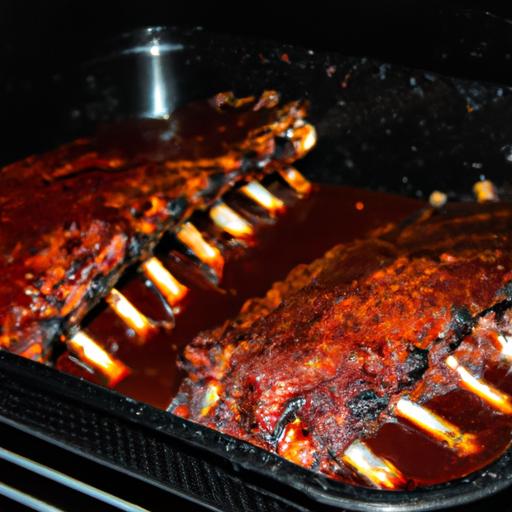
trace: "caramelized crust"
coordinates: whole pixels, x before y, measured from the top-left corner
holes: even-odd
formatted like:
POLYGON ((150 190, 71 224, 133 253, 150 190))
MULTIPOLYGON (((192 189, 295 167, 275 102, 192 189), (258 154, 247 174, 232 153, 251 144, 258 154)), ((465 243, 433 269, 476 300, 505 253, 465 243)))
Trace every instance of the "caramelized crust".
POLYGON ((321 259, 293 270, 285 281, 275 284, 265 297, 247 302, 237 318, 212 331, 200 334, 185 350, 181 365, 189 374, 171 407, 176 413, 278 453, 299 464, 333 474, 340 470, 341 455, 351 442, 375 431, 386 418, 399 397, 407 392, 420 401, 447 390, 451 384, 444 363, 446 356, 456 350, 464 360, 471 359, 477 375, 486 357, 485 351, 496 351, 492 343, 485 343, 485 325, 508 324, 508 317, 497 319, 497 312, 508 307, 512 290, 512 209, 509 204, 468 204, 452 204, 441 210, 424 210, 405 225, 385 230, 367 239, 333 248, 321 259), (421 379, 427 370, 430 378, 421 379))
POLYGON ((38 359, 48 357, 52 340, 77 324, 88 310, 110 289, 127 266, 147 256, 166 230, 172 229, 195 209, 204 208, 238 180, 264 172, 271 165, 291 162, 305 152, 296 133, 304 127, 305 105, 297 101, 279 107, 276 92, 268 91, 259 98, 236 99, 230 94, 220 94, 211 100, 193 103, 175 112, 169 120, 154 120, 121 124, 102 131, 95 138, 78 140, 42 156, 33 156, 0 170, 0 347, 38 359))

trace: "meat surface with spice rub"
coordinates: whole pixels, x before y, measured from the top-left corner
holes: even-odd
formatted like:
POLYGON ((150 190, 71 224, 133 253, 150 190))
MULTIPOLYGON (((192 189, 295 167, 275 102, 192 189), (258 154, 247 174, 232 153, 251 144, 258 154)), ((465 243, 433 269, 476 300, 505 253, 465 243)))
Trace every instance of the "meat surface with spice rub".
POLYGON ((483 449, 477 435, 469 434, 433 412, 424 404, 461 386, 474 393, 498 414, 509 415, 512 409, 510 397, 481 380, 486 364, 499 361, 508 349, 507 334, 512 332, 510 307, 512 303, 512 206, 506 203, 451 203, 440 209, 427 208, 399 226, 387 226, 367 238, 335 247, 312 264, 296 266, 284 281, 275 284, 265 297, 247 301, 238 317, 213 330, 199 335, 185 350, 180 364, 188 375, 171 407, 173 412, 276 453, 299 465, 347 480, 355 468, 376 486, 394 488, 409 485, 394 464, 376 457, 363 442, 384 424, 402 416, 461 457, 469 457, 483 449), (367 470, 373 464, 374 475, 367 470))
POLYGON ((295 101, 280 105, 278 93, 266 91, 260 97, 236 98, 230 93, 219 94, 210 100, 191 103, 180 108, 168 119, 125 122, 100 131, 95 137, 75 141, 43 155, 30 157, 0 170, 0 347, 37 360, 47 360, 51 355, 55 340, 73 333, 84 316, 99 300, 107 295, 127 267, 150 257, 155 246, 165 232, 175 230, 194 210, 205 209, 238 181, 247 180, 278 169, 303 155, 315 142, 314 129, 302 120, 307 112, 305 102, 295 101))

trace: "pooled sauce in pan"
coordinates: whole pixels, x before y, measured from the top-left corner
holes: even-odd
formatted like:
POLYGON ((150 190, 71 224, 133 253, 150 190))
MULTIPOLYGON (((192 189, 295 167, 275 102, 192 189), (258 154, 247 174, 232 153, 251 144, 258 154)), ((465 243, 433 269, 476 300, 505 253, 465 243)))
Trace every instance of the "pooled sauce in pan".
MULTIPOLYGON (((191 289, 175 318, 176 326, 169 331, 162 330, 140 345, 135 336, 131 336, 125 325, 110 308, 106 308, 83 325, 94 338, 103 341, 132 371, 131 375, 117 385, 116 390, 133 398, 161 408, 167 407, 178 389, 182 376, 176 368, 176 360, 182 348, 193 339, 198 332, 215 326, 236 315, 245 301, 252 297, 263 296, 275 281, 283 279, 295 265, 312 261, 321 256, 333 245, 365 236, 369 231, 387 223, 399 221, 420 208, 424 204, 414 199, 341 186, 319 185, 308 199, 297 199, 285 186, 273 191, 281 196, 289 206, 284 214, 278 216, 275 222, 259 223, 254 243, 247 247, 228 247, 225 253, 226 262, 222 279, 218 287, 209 286, 196 267, 189 263, 182 264, 172 254, 172 245, 166 253, 160 253, 159 257, 177 278, 191 289)), ((165 308, 157 295, 146 287, 141 276, 134 274, 117 288, 149 318, 159 320, 168 318, 165 308)), ((60 368, 97 382, 101 379, 70 363, 65 355, 58 363, 60 368)))
MULTIPOLYGON (((475 433, 482 450, 470 455, 460 456, 455 452, 427 435, 404 419, 398 419, 394 422, 385 423, 375 435, 366 440, 367 445, 376 453, 392 462, 409 479, 411 487, 433 485, 462 477, 493 462, 507 449, 511 441, 512 423, 510 416, 495 412, 469 391, 458 389, 439 396, 423 404, 432 411, 460 427, 465 433, 475 433)), ((512 380, 509 376, 509 385, 512 380)), ((484 376, 488 380, 488 375, 484 376)))
MULTIPOLYGON (((254 242, 247 247, 225 245, 225 265, 222 279, 217 288, 206 281, 197 265, 178 255, 183 253, 179 246, 168 243, 158 256, 179 280, 189 287, 190 291, 175 317, 176 325, 170 332, 162 329, 141 345, 114 312, 107 307, 91 318, 85 326, 92 336, 104 342, 133 372, 114 388, 121 393, 160 408, 166 408, 176 393, 183 377, 176 367, 176 360, 184 346, 199 332, 213 327, 236 315, 247 299, 264 295, 274 282, 283 278, 297 264, 314 260, 335 244, 360 238, 375 228, 405 218, 423 205, 420 201, 398 196, 341 186, 319 185, 308 200, 297 200, 284 187, 274 186, 273 191, 284 199, 289 208, 273 222, 259 222, 254 242)), ((510 442, 512 430, 512 416, 495 412, 477 397, 466 390, 458 389, 424 403, 434 412, 460 427, 465 432, 476 434, 482 449, 474 454, 462 456, 426 435, 402 418, 384 424, 376 434, 364 441, 376 454, 392 462, 410 480, 410 487, 429 485, 461 477, 487 465, 505 451, 510 442)), ((145 285, 141 275, 133 273, 118 287, 145 315, 155 320, 168 320, 169 316, 159 297, 145 285)), ((505 392, 512 392, 512 380, 507 363, 498 367, 488 368, 483 378, 505 392)), ((62 369, 100 383, 99 378, 62 356, 57 365, 62 369)), ((346 475, 347 482, 368 485, 358 477, 346 475)), ((251 219, 251 211, 245 210, 246 217, 251 219)), ((194 222, 203 227, 201 217, 194 222)), ((243 201, 237 204, 239 210, 244 207, 243 201)), ((232 205, 238 202, 233 193, 232 205)))

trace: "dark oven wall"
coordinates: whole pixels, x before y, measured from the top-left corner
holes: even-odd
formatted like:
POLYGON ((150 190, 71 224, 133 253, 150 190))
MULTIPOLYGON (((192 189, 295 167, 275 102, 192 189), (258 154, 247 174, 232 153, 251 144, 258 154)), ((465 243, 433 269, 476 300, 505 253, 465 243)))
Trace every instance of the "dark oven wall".
MULTIPOLYGON (((84 2, 69 1, 37 2, 6 0, 0 5, 0 52, 3 68, 0 78, 0 106, 5 126, 0 163, 8 162, 32 152, 40 151, 57 143, 51 136, 59 131, 59 119, 51 115, 55 107, 47 98, 51 96, 52 79, 70 66, 93 55, 98 43, 124 31, 143 26, 154 25, 202 26, 210 31, 272 39, 318 49, 336 50, 346 55, 363 56, 462 77, 512 84, 512 68, 509 64, 512 51, 512 25, 505 19, 512 16, 512 4, 496 7, 496 2, 456 2, 391 0, 314 4, 308 7, 297 3, 255 3, 251 7, 213 2, 174 2, 159 0, 148 2, 121 1, 101 2, 95 0, 84 2)), ((66 90, 59 90, 59 98, 66 100, 66 90)))

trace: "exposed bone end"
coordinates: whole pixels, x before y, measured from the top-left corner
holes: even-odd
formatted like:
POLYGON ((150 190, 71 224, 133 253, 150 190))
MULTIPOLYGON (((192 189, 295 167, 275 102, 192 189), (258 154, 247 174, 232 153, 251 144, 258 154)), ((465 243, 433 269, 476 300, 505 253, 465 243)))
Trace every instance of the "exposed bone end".
POLYGON ((168 304, 172 307, 176 306, 185 296, 188 292, 188 288, 179 282, 163 265, 156 257, 152 257, 144 262, 141 267, 142 270, 145 275, 161 293, 168 304))
POLYGON ((512 398, 506 394, 487 383, 482 379, 476 377, 469 372, 466 368, 459 364, 459 363, 455 357, 451 355, 446 358, 446 364, 457 373, 461 381, 461 385, 466 389, 477 395, 479 397, 491 407, 505 414, 512 414, 512 398))
POLYGON ((310 123, 305 123, 301 126, 293 128, 293 132, 291 136, 291 140, 294 146, 296 158, 300 158, 304 156, 316 145, 317 140, 317 136, 315 128, 310 123))
POLYGON ((67 345, 70 351, 74 353, 83 363, 97 371, 106 379, 109 386, 113 387, 131 373, 131 370, 123 363, 110 354, 93 339, 83 331, 79 331, 67 340, 67 345))
POLYGON ((490 180, 477 181, 473 186, 473 191, 476 198, 478 202, 484 202, 491 201, 495 202, 500 200, 495 186, 490 180))
POLYGON ((415 403, 405 398, 401 398, 397 403, 395 409, 396 415, 406 419, 425 432, 435 438, 447 444, 449 448, 464 456, 470 455, 478 452, 482 448, 478 442, 476 436, 472 434, 464 433, 456 426, 424 406, 415 403))
POLYGON ((222 385, 217 381, 211 381, 208 385, 203 396, 202 407, 200 412, 201 416, 206 416, 210 411, 217 403, 220 399, 222 392, 222 385))
POLYGON ((272 215, 279 213, 285 210, 285 206, 284 202, 273 194, 257 181, 251 181, 251 182, 243 186, 240 190, 244 195, 252 200, 266 210, 272 215))
POLYGON ((447 200, 447 196, 444 192, 436 190, 430 194, 429 199, 429 204, 434 208, 440 208, 446 204, 447 200))
POLYGON ((126 325, 136 333, 141 342, 145 342, 149 336, 157 330, 156 325, 142 313, 120 292, 116 289, 112 289, 108 296, 105 299, 114 312, 124 321, 126 325))
POLYGON ((392 489, 403 488, 406 483, 406 479, 398 469, 389 461, 374 454, 366 444, 358 440, 352 443, 347 449, 341 458, 348 465, 377 488, 392 489))
POLYGON ((279 171, 279 173, 289 186, 297 192, 301 196, 306 196, 311 193, 312 189, 312 185, 310 181, 305 178, 298 170, 293 167, 289 166, 279 171))
POLYGON ((212 268, 219 279, 222 275, 224 264, 224 257, 218 248, 214 245, 206 241, 203 236, 195 226, 189 222, 185 222, 176 232, 176 236, 184 245, 188 247, 197 258, 206 265, 212 268))
POLYGON ((221 229, 236 238, 249 238, 253 236, 254 232, 253 228, 250 223, 243 218, 236 212, 222 201, 220 201, 210 209, 209 214, 214 223, 221 229))
POLYGON ((512 341, 509 336, 507 336, 504 334, 497 334, 496 336, 496 340, 499 345, 501 349, 501 354, 504 358, 508 359, 512 359, 512 341))

